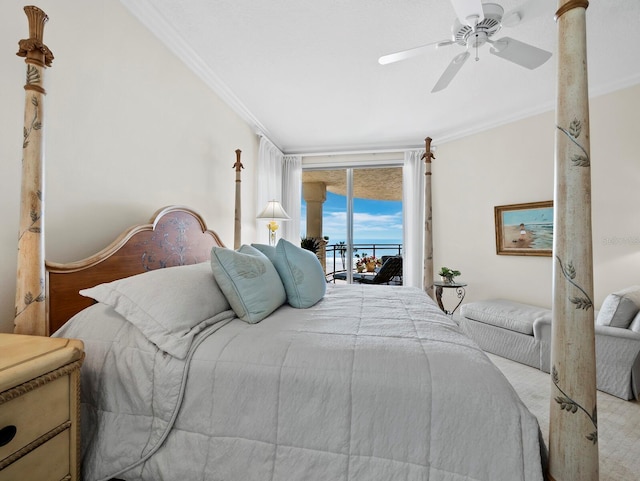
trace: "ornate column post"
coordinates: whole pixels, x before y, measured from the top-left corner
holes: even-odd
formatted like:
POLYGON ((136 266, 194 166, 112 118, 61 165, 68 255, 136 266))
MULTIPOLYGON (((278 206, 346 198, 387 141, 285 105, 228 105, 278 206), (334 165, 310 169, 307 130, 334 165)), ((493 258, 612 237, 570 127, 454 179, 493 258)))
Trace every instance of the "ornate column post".
POLYGON ((591 199, 588 91, 587 86, 586 26, 585 13, 589 3, 585 0, 559 0, 559 8, 556 14, 558 28, 556 133, 554 215, 553 313, 551 355, 551 384, 549 447, 549 474, 552 481, 597 481, 599 476, 594 323, 592 238, 591 223, 591 199))
POLYGON ((234 224, 234 249, 238 249, 241 244, 241 225, 242 219, 241 212, 242 214, 241 203, 241 171, 244 167, 240 160, 241 156, 241 149, 235 150, 236 156, 236 161, 233 167, 235 168, 236 175, 235 184, 235 201, 234 224))
POLYGON ((323 214, 323 204, 326 200, 326 184, 322 182, 305 182, 303 185, 303 197, 307 205, 307 224, 306 228, 307 232, 307 237, 322 238, 323 234, 323 222, 322 218, 323 214))
POLYGON ((424 244, 423 288, 430 297, 435 299, 434 294, 433 244, 432 229, 432 210, 431 167, 432 159, 436 159, 431 150, 431 137, 425 138, 425 152, 422 157, 425 161, 426 166, 425 177, 425 197, 424 244))
POLYGON ((24 10, 27 16, 29 25, 29 39, 20 40, 17 55, 25 58, 26 67, 25 102, 20 219, 18 246, 16 301, 14 327, 15 333, 26 333, 42 335, 48 335, 48 326, 46 325, 44 251, 44 180, 44 123, 43 106, 46 93, 43 84, 45 67, 51 66, 53 55, 43 42, 43 30, 48 18, 44 12, 35 6, 25 6, 24 10))
POLYGON ((320 248, 317 254, 324 271, 326 272, 326 242, 323 238, 323 204, 326 200, 326 184, 322 182, 305 182, 302 189, 303 197, 307 205, 307 214, 306 235, 319 241, 320 248))

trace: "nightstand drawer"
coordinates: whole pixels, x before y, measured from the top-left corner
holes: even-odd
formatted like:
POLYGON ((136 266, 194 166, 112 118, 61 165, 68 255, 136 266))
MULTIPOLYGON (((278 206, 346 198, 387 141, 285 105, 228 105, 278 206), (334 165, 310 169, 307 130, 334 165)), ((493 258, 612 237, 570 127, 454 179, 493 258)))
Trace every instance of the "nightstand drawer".
POLYGON ((0 481, 80 481, 79 407, 80 397, 79 391, 80 369, 84 355, 82 342, 78 340, 0 333, 0 481))
POLYGON ((7 402, 0 405, 0 430, 8 426, 15 426, 15 435, 12 440, 0 448, 0 460, 2 460, 70 419, 69 395, 70 389, 69 376, 65 375, 51 382, 46 383, 27 392, 7 402))
POLYGON ((36 480, 39 481, 60 481, 66 478, 70 474, 69 465, 70 433, 69 428, 62 432, 47 442, 25 456, 0 471, 0 481, 36 480))

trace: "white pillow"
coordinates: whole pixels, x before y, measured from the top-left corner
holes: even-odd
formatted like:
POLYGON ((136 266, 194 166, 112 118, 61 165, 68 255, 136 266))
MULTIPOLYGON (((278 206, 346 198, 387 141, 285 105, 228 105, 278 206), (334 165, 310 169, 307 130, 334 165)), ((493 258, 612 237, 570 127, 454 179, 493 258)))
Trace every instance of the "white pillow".
POLYGON ((312 252, 297 246, 284 239, 280 239, 275 249, 271 246, 256 244, 252 245, 265 254, 275 266, 284 286, 287 296, 287 301, 293 308, 309 308, 323 298, 326 292, 326 278, 322 267, 316 255, 312 252))
POLYGON ((627 329, 640 309, 640 286, 633 286, 608 295, 605 299, 599 312, 596 320, 596 324, 601 325, 627 329))
POLYGON ((115 311, 132 323, 152 342, 161 349, 175 357, 182 359, 186 356, 194 336, 207 326, 219 320, 218 314, 233 315, 228 302, 218 286, 207 262, 199 264, 165 268, 156 270, 82 290, 80 294, 112 307, 115 311))
POLYGON ((213 247, 211 254, 211 267, 214 276, 232 308, 239 318, 249 323, 257 323, 287 301, 285 291, 277 271, 269 259, 257 249, 244 244, 237 252, 227 248, 213 247))

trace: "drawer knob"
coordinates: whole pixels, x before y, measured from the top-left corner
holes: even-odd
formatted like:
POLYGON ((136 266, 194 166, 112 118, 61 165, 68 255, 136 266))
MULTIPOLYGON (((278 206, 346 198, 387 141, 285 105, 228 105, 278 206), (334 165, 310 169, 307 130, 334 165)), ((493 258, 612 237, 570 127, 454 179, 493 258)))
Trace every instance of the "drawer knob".
POLYGON ((0 447, 6 445, 12 441, 15 436, 17 432, 16 426, 12 425, 8 425, 0 430, 0 447))

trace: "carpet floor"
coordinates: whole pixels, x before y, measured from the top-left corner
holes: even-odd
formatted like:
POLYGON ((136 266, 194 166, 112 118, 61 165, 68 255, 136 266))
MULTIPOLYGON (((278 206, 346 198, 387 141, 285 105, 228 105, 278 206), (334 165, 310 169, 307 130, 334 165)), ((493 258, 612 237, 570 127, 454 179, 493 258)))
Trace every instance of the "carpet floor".
MULTIPOLYGON (((599 391, 597 397, 600 481, 640 481, 640 401, 626 401, 599 391)), ((534 368, 490 354, 488 355, 510 382, 522 400, 537 418, 546 444, 548 440, 551 382, 548 374, 534 368)))

